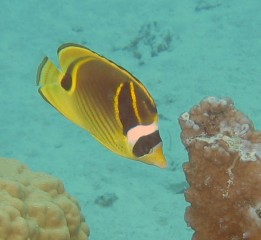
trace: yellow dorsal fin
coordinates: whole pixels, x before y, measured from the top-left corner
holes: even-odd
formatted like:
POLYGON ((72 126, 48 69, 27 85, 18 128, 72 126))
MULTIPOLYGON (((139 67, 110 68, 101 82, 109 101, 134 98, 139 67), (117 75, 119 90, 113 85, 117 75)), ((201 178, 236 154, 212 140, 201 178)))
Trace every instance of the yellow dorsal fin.
POLYGON ((90 60, 99 57, 96 53, 80 45, 69 43, 60 46, 57 52, 59 59, 60 64, 63 71, 66 72, 69 67, 74 61, 78 61, 84 58, 85 59, 90 58, 90 60))

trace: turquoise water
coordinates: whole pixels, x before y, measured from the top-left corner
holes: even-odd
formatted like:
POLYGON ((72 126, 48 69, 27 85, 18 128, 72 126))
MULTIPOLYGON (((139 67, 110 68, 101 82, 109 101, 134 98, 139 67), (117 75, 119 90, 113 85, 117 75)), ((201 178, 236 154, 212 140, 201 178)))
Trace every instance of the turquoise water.
POLYGON ((145 1, 135 0, 129 1, 119 0, 107 1, 103 0, 77 1, 31 1, 5 0, 1 2, 0 75, 0 142, 1 156, 20 160, 34 170, 46 172, 58 177, 64 182, 67 191, 78 199, 91 231, 91 239, 100 240, 106 239, 121 240, 139 239, 186 240, 191 238, 193 232, 184 222, 184 212, 187 204, 182 193, 187 186, 181 164, 188 160, 187 154, 180 140, 180 130, 177 119, 181 113, 188 110, 206 96, 231 97, 234 101, 236 107, 248 115, 253 121, 257 129, 261 129, 261 66, 261 2, 257 0, 213 0, 145 1), (164 150, 170 166, 164 170, 120 157, 110 152, 98 143, 86 132, 63 117, 47 104, 38 93, 35 81, 38 66, 45 55, 57 62, 56 49, 65 42, 75 42, 86 46, 114 61, 128 70, 144 83, 155 99, 160 116, 160 129, 164 144, 164 150))

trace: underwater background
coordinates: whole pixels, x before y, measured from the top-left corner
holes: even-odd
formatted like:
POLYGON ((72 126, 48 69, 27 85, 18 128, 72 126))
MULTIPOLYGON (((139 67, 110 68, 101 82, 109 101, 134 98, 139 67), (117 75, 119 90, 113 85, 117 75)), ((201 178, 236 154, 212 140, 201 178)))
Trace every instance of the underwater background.
POLYGON ((0 9, 1 19, 0 58, 0 156, 18 159, 35 171, 47 172, 62 180, 67 191, 78 199, 91 231, 91 239, 100 240, 106 239, 119 240, 123 239, 154 240, 186 240, 191 239, 193 232, 187 225, 184 219, 184 213, 187 205, 183 193, 187 186, 182 167, 188 156, 180 140, 180 128, 177 120, 180 114, 188 110, 206 96, 228 97, 232 98, 237 108, 249 116, 254 122, 256 129, 261 129, 261 0, 163 0, 159 1, 139 0, 126 1, 122 0, 78 0, 72 1, 2 0, 0 9), (56 51, 60 45, 69 42, 82 44, 112 60, 129 71, 145 85, 155 99, 160 117, 160 130, 169 167, 164 169, 125 159, 112 153, 97 142, 85 131, 66 119, 42 99, 37 90, 36 81, 37 69, 44 56, 48 56, 57 63, 56 51))

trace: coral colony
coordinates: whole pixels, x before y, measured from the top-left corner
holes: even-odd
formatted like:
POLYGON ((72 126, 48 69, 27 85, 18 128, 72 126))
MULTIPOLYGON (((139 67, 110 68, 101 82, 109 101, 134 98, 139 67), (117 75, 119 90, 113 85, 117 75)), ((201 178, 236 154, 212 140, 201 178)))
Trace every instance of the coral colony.
POLYGON ((64 190, 63 183, 54 177, 44 173, 33 172, 17 160, 0 158, 0 239, 21 240, 69 240, 88 240, 89 233, 89 229, 81 212, 78 202, 64 190))
POLYGON ((189 189, 185 192, 186 200, 192 204, 186 209, 186 222, 196 231, 192 240, 261 240, 261 234, 261 132, 256 131, 250 119, 245 115, 234 108, 233 102, 229 99, 218 99, 213 97, 209 97, 200 102, 199 104, 180 116, 179 120, 182 130, 181 137, 189 155, 189 162, 184 164, 184 169, 187 180, 190 185, 189 189))

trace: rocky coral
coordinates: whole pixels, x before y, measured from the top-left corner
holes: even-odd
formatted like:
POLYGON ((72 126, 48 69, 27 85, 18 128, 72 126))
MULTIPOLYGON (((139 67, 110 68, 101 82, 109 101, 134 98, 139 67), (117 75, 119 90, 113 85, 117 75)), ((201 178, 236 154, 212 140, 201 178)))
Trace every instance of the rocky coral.
POLYGON ((187 223, 196 231, 192 240, 261 240, 261 132, 255 130, 252 122, 246 115, 235 109, 231 99, 218 99, 213 97, 209 97, 200 102, 199 104, 180 116, 179 120, 182 130, 182 140, 189 154, 189 163, 184 163, 184 170, 190 186, 185 194, 187 201, 191 203, 186 212, 186 217, 187 223))

